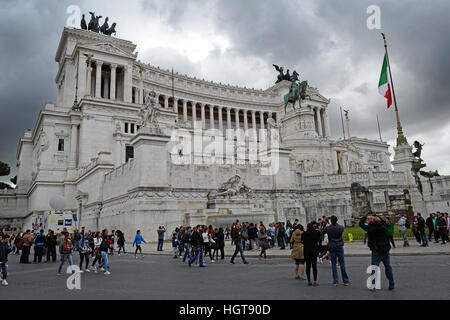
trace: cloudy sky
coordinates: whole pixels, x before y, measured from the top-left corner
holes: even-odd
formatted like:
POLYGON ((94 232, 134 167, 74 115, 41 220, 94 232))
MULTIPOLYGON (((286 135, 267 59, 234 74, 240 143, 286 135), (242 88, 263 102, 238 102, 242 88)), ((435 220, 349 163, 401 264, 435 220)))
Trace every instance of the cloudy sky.
POLYGON ((66 9, 71 5, 78 5, 83 13, 93 11, 117 23, 117 36, 135 42, 141 61, 198 77, 229 84, 265 89, 273 84, 277 74, 271 65, 274 63, 299 72, 301 78, 307 80, 331 101, 329 108, 332 134, 337 138, 342 138, 339 106, 350 109, 352 135, 372 139, 378 139, 376 116, 379 116, 383 139, 393 145, 396 135, 394 110, 385 108, 385 99, 378 94, 377 87, 384 50, 380 31, 387 34, 392 71, 400 115, 405 133, 410 143, 416 140, 426 143, 422 154, 428 169, 450 174, 450 58, 450 1, 357 1, 233 0, 211 1, 204 0, 118 1, 14 1, 0 0, 0 138, 0 160, 8 162, 14 171, 17 144, 25 129, 34 127, 39 111, 47 101, 55 101, 56 95, 55 77, 57 68, 54 57, 62 31, 69 17, 66 9), (378 5, 381 11, 381 30, 368 30, 366 22, 370 15, 366 12, 369 5, 378 5))

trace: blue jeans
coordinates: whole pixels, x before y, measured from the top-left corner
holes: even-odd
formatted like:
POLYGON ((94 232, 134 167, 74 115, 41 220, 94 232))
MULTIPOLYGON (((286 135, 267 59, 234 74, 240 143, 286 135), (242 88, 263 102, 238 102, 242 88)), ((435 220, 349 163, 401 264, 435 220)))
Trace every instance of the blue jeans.
POLYGON ((349 279, 347 274, 346 272, 344 254, 344 248, 333 248, 329 248, 332 267, 333 283, 338 285, 339 281, 339 280, 337 268, 337 259, 338 257, 339 261, 341 271, 342 279, 344 283, 349 283, 349 279))
POLYGON ((185 251, 183 259, 183 263, 184 262, 186 261, 186 257, 188 257, 190 261, 191 259, 192 261, 192 256, 190 251, 191 245, 189 244, 184 244, 185 251))
POLYGON ((242 248, 241 244, 236 242, 235 245, 235 251, 230 261, 231 262, 233 262, 238 252, 239 252, 244 263, 246 263, 246 262, 242 248))
POLYGON ((380 262, 384 262, 383 263, 385 267, 385 274, 387 278, 389 281, 389 288, 394 288, 395 285, 394 280, 392 269, 390 262, 390 256, 389 252, 382 254, 372 250, 371 263, 373 265, 379 266, 380 262))
POLYGON ((430 245, 428 243, 428 239, 426 233, 425 232, 421 233, 421 235, 422 245, 426 246, 430 245))
MULTIPOLYGON (((70 266, 72 266, 72 255, 71 253, 69 254, 61 254, 61 262, 58 269, 58 273, 60 273, 63 265, 64 265, 65 260, 67 259, 70 266)), ((72 269, 72 273, 74 272, 72 269)))
POLYGON ((0 267, 2 271, 2 280, 6 280, 7 279, 8 263, 9 262, 1 262, 0 265, 0 267))
POLYGON ((108 252, 102 251, 101 250, 102 262, 99 266, 99 268, 102 267, 104 267, 105 272, 108 272, 108 252))
POLYGON ((193 263, 198 257, 199 261, 199 265, 204 265, 203 262, 203 246, 197 246, 194 248, 195 254, 190 260, 190 263, 193 263))
POLYGON ((162 251, 163 249, 163 241, 165 240, 161 239, 158 239, 157 251, 162 251))
POLYGON ((118 253, 119 255, 122 248, 124 254, 125 252, 126 254, 125 246, 126 245, 118 245, 118 253))

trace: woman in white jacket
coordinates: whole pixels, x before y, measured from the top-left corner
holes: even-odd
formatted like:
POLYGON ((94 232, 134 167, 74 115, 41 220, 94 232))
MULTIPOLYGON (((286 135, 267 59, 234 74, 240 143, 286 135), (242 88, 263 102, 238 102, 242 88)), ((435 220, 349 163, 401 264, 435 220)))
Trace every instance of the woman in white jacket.
POLYGON ((204 255, 208 254, 209 252, 209 255, 211 262, 214 262, 214 258, 212 254, 211 246, 215 244, 215 241, 214 241, 209 233, 210 228, 205 228, 202 234, 203 239, 204 251, 204 255))
POLYGON ((92 264, 92 268, 96 273, 97 271, 97 267, 96 269, 95 264, 97 261, 99 265, 101 262, 101 254, 99 250, 100 245, 102 242, 102 240, 100 232, 98 232, 95 234, 94 241, 94 249, 93 254, 95 257, 92 264))

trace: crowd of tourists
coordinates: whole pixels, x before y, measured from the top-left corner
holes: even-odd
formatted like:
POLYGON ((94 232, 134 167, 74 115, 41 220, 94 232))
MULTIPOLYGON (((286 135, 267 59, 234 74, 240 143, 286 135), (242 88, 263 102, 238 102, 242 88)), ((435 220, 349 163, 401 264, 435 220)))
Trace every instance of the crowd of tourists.
MULTIPOLYGON (((337 216, 324 217, 308 223, 305 228, 297 219, 292 223, 290 221, 271 223, 266 227, 261 220, 258 224, 236 221, 230 227, 216 228, 210 225, 182 226, 175 229, 171 235, 171 244, 174 259, 179 258, 190 267, 205 267, 205 259, 209 258, 210 263, 225 259, 225 240, 231 239, 234 251, 229 262, 234 265, 238 253, 244 264, 248 264, 244 251, 259 250, 258 260, 267 260, 267 250, 275 248, 282 250, 291 249, 290 257, 294 262, 294 279, 306 280, 309 286, 318 286, 318 271, 317 264, 329 260, 331 264, 333 283, 336 287, 339 283, 339 268, 343 284, 348 287, 350 281, 346 271, 343 238, 344 227, 338 223, 337 216)), ((33 233, 29 230, 19 234, 0 233, 0 269, 2 273, 2 285, 7 285, 8 261, 8 253, 20 255, 19 263, 30 264, 31 247, 34 247, 33 263, 41 263, 45 256, 47 262, 56 262, 58 250, 60 255, 60 262, 56 272, 59 276, 66 261, 72 267, 74 254, 79 253, 79 272, 103 272, 110 275, 110 257, 117 249, 117 254, 126 254, 124 233, 120 230, 86 231, 84 227, 80 231, 76 230, 70 234, 65 228, 59 235, 50 229, 45 235, 44 230, 33 233)), ((364 242, 372 251, 371 264, 378 266, 383 261, 390 291, 394 289, 394 281, 389 252, 392 245, 395 249, 394 234, 394 224, 389 217, 383 218, 370 212, 361 218, 359 225, 364 231, 364 242)), ((433 235, 435 242, 444 244, 449 242, 450 220, 447 213, 431 213, 426 220, 418 212, 410 222, 405 215, 400 215, 396 223, 405 247, 409 246, 407 235, 408 229, 412 229, 417 241, 424 247, 428 247, 433 235)), ((141 245, 146 242, 141 234, 141 230, 137 230, 132 245, 135 249, 133 257, 143 257, 141 245)), ((163 251, 166 228, 160 225, 157 230, 158 240, 157 251, 163 251)))

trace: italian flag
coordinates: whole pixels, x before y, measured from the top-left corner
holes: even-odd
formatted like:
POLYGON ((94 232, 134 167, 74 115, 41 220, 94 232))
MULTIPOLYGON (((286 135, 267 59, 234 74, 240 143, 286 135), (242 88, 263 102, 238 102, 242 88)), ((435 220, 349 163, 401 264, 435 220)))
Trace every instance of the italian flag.
POLYGON ((391 107, 392 101, 391 88, 390 79, 387 61, 386 54, 385 54, 384 58, 381 72, 379 80, 378 89, 380 94, 387 99, 387 108, 391 107))

